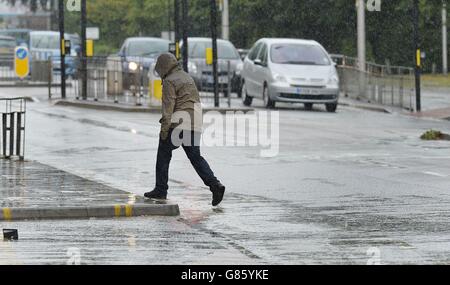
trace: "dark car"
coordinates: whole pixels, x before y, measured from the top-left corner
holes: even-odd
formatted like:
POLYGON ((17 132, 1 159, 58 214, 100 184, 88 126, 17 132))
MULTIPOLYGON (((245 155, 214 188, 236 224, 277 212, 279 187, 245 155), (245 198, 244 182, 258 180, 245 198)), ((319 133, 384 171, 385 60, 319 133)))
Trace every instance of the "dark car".
POLYGON ((118 55, 120 58, 124 82, 124 88, 129 89, 132 81, 134 80, 136 72, 140 72, 142 68, 142 74, 147 74, 150 69, 157 59, 160 54, 170 51, 169 50, 170 41, 159 38, 147 37, 135 37, 126 39, 118 55))
POLYGON ((156 60, 158 56, 164 53, 169 51, 169 47, 170 41, 159 38, 143 37, 138 37, 134 38, 128 38, 124 43, 118 55, 122 58, 124 70, 128 70, 129 64, 133 62, 143 66, 143 68, 149 70, 151 66, 156 60))
MULTIPOLYGON (((217 40, 218 52, 218 74, 219 88, 227 97, 228 83, 228 75, 231 79, 231 92, 236 92, 241 97, 241 72, 243 68, 243 63, 237 50, 231 42, 223 40, 217 40), (228 62, 230 62, 230 74, 228 74, 228 62)), ((206 49, 212 47, 212 38, 188 38, 189 56, 188 65, 189 73, 194 79, 199 90, 202 91, 211 92, 214 90, 212 66, 206 64, 206 49)))

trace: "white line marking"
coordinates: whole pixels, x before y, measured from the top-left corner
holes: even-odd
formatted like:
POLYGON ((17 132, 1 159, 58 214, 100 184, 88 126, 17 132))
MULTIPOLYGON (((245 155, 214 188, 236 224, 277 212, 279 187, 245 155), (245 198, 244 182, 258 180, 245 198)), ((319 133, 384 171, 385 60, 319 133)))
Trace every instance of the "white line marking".
POLYGON ((439 173, 431 172, 422 172, 425 174, 433 176, 442 177, 448 177, 448 175, 444 175, 439 173))

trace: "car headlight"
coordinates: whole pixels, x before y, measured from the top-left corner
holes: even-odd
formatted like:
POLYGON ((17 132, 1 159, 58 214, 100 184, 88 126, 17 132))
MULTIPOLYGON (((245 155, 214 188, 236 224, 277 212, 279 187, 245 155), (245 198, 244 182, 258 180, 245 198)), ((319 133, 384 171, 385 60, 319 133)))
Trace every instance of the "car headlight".
POLYGON ((138 70, 139 66, 136 62, 130 62, 128 66, 128 69, 132 72, 134 72, 138 70))
POLYGON ((286 77, 280 74, 274 73, 273 76, 274 80, 278 82, 281 82, 286 83, 287 81, 286 77))
POLYGON ((197 74, 198 70, 198 68, 196 64, 192 62, 188 62, 188 69, 190 73, 197 74))
POLYGON ((338 76, 335 75, 333 76, 329 79, 328 85, 337 86, 339 85, 339 80, 338 76))

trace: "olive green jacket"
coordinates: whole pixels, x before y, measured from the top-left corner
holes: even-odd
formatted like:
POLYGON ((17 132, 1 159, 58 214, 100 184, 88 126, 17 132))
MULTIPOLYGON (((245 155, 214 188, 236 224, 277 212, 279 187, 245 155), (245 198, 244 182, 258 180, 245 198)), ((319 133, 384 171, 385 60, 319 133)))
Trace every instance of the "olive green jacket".
POLYGON ((202 132, 203 124, 203 114, 198 90, 192 77, 181 69, 175 57, 169 53, 161 55, 158 59, 155 69, 157 73, 161 76, 163 83, 162 109, 161 130, 161 138, 165 140, 168 136, 169 132, 171 128, 178 128, 189 131, 202 132))

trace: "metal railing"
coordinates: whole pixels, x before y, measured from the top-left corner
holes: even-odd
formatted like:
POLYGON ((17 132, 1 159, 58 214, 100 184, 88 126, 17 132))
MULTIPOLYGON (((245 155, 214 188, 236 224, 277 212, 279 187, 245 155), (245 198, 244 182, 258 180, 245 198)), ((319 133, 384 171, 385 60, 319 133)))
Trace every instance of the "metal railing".
POLYGON ((17 158, 23 161, 25 154, 25 136, 26 114, 26 98, 0 98, 1 117, 0 134, 0 158, 7 159, 17 158))
POLYGON ((341 89, 345 96, 352 99, 369 103, 373 103, 406 109, 413 112, 416 108, 414 98, 415 94, 415 86, 414 69, 412 68, 397 66, 381 65, 369 62, 365 65, 365 71, 361 71, 359 66, 358 59, 341 55, 332 55, 333 60, 337 63, 341 85, 341 89))
MULTIPOLYGON (((161 102, 162 91, 161 80, 154 70, 155 63, 143 58, 134 58, 132 62, 123 59, 119 57, 89 57, 87 60, 87 91, 86 98, 82 98, 82 84, 80 66, 77 64, 77 75, 67 78, 66 83, 67 87, 66 95, 68 99, 86 100, 110 103, 113 104, 125 104, 139 106, 159 106, 161 102)), ((52 71, 51 65, 47 63, 47 71, 42 73, 51 74, 48 82, 49 94, 49 98, 54 99, 61 98, 61 78, 59 74, 52 71)), ((201 91, 200 94, 204 103, 214 100, 212 86, 210 82, 213 76, 206 71, 204 71, 199 79, 198 86, 201 91)), ((219 91, 222 98, 229 98, 230 96, 234 74, 231 70, 231 64, 226 71, 220 71, 219 77, 223 81, 219 85, 219 91)))

